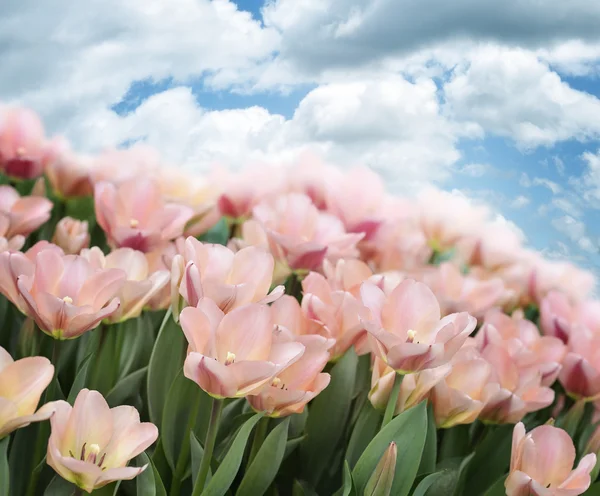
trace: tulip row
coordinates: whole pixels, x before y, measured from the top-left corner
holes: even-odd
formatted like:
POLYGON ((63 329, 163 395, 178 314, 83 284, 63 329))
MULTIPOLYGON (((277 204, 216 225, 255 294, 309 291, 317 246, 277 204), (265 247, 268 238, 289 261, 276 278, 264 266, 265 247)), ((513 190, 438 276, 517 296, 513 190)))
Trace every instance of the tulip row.
POLYGON ((600 301, 593 300, 594 276, 568 263, 550 261, 524 246, 514 230, 462 196, 430 189, 411 199, 388 195, 379 176, 365 168, 343 173, 306 156, 295 168, 258 166, 236 174, 217 170, 203 179, 161 166, 155 152, 138 146, 87 157, 74 153, 63 139, 47 139, 37 115, 25 109, 0 106, 0 496, 69 495, 85 492, 100 495, 413 495, 571 495, 600 493, 596 456, 600 450, 600 301))

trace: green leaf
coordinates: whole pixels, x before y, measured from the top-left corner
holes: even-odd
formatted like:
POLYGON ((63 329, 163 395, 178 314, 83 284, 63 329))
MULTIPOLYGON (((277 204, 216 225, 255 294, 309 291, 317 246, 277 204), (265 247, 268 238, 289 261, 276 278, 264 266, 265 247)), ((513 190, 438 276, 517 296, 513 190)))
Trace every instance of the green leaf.
POLYGON ((227 244, 229 237, 229 226, 224 217, 222 217, 213 227, 203 234, 197 238, 199 240, 205 243, 209 243, 225 245, 227 244))
POLYGON ((140 466, 149 465, 144 472, 143 472, 135 478, 136 486, 137 496, 166 496, 166 491, 159 474, 154 465, 146 453, 142 453, 136 457, 136 466, 140 466))
POLYGON ((358 461, 352 473, 357 493, 362 494, 370 477, 390 443, 394 441, 399 446, 396 463, 396 470, 391 493, 396 496, 404 496, 408 494, 417 474, 425 442, 427 430, 426 408, 425 401, 402 413, 395 418, 378 433, 368 446, 358 461))
POLYGON ((319 496, 309 485, 306 481, 300 480, 295 480, 293 485, 292 492, 292 496, 319 496))
MULTIPOLYGON (((203 448, 201 444, 196 436, 192 430, 190 433, 191 465, 192 482, 196 480, 198 471, 200 467, 201 462, 204 452, 203 448)), ((207 483, 209 482, 212 476, 212 471, 209 469, 206 482, 207 483)))
POLYGON ((251 417, 242 427, 238 433, 232 445, 211 480, 202 493, 202 496, 224 496, 235 478, 241 464, 248 439, 256 423, 263 417, 262 412, 251 417))
POLYGON ((284 456, 284 460, 285 459, 294 452, 297 447, 303 442, 304 442, 307 436, 306 435, 296 438, 287 440, 284 456))
POLYGON ((9 469, 7 451, 8 453, 9 438, 7 435, 4 439, 0 440, 0 496, 9 496, 10 484, 10 476, 9 469))
POLYGON ((354 482, 353 482, 351 470, 347 460, 346 460, 344 464, 343 480, 343 484, 341 488, 336 492, 334 496, 355 496, 354 486, 354 482))
POLYGON ((183 370, 180 370, 172 384, 166 399, 163 412, 161 433, 165 455, 171 469, 175 470, 179 463, 180 477, 186 473, 185 467, 189 462, 190 455, 189 440, 189 434, 191 430, 202 433, 206 432, 210 411, 210 397, 195 383, 183 375, 183 370))
POLYGON ((584 493, 583 492, 584 496, 600 496, 600 481, 596 483, 592 484, 588 490, 584 493))
POLYGON ((65 215, 80 220, 84 220, 90 222, 89 228, 93 228, 93 224, 95 224, 95 215, 94 200, 92 196, 87 196, 83 197, 76 197, 65 199, 65 215))
POLYGON ((276 476, 284 456, 290 420, 289 422, 289 416, 285 421, 276 426, 269 434, 266 438, 253 461, 247 470, 236 494, 238 496, 260 496, 264 494, 276 476))
POLYGON ((370 401, 366 401, 363 407, 352 432, 347 448, 345 457, 350 467, 353 468, 365 449, 378 432, 382 417, 380 412, 373 407, 370 401))
POLYGON ((486 426, 486 432, 483 439, 475 451, 473 457, 466 467, 464 479, 464 487, 457 487, 458 494, 482 494, 502 475, 506 473, 509 467, 512 442, 512 437, 513 425, 503 425, 499 426, 486 426))
POLYGON ((506 491, 504 483, 505 483, 507 477, 505 474, 501 477, 485 492, 485 496, 506 496, 506 491))
POLYGON ((78 367, 78 371, 72 386, 71 387, 67 400, 69 404, 73 405, 76 398, 79 393, 86 385, 89 373, 91 358, 93 355, 93 353, 88 353, 78 367))
POLYGON ((437 428, 432 406, 430 403, 427 409, 427 432, 424 450, 421 458, 421 462, 417 474, 419 475, 433 473, 435 470, 437 455, 437 428))
POLYGON ((132 373, 119 381, 110 391, 106 396, 106 400, 110 407, 113 407, 124 404, 124 401, 136 395, 139 391, 147 372, 148 367, 145 367, 132 373))
POLYGON ((76 488, 73 484, 65 480, 57 474, 48 486, 44 492, 44 496, 71 496, 75 492, 76 488))
POLYGON ((451 428, 442 430, 442 439, 440 447, 439 457, 440 461, 453 458, 467 456, 471 451, 469 432, 469 425, 458 425, 451 428))
POLYGON ((445 475, 445 471, 436 472, 431 474, 427 476, 423 479, 421 481, 417 486, 411 496, 424 496, 428 495, 428 492, 431 487, 445 475))
POLYGON ((331 459, 338 444, 344 433, 350 410, 355 382, 358 359, 354 349, 350 348, 346 353, 331 370, 331 380, 329 386, 315 398, 310 408, 306 428, 307 438, 300 448, 301 465, 303 469, 304 478, 310 482, 313 486, 317 485, 325 469, 331 465, 331 459))
POLYGON ((162 417, 169 390, 177 374, 182 370, 185 353, 185 338, 177 323, 171 318, 171 311, 166 312, 153 349, 148 368, 147 381, 148 404, 150 419, 155 425, 162 425, 162 417))

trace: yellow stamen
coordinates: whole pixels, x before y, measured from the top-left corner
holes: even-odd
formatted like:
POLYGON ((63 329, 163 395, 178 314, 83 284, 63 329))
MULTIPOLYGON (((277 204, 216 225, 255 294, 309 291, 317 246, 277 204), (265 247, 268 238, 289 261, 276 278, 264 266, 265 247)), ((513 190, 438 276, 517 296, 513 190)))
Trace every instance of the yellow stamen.
POLYGON ((411 343, 415 341, 416 333, 416 331, 412 330, 408 330, 407 333, 407 342, 411 343))
POLYGON ((73 303, 73 299, 71 297, 67 296, 65 296, 64 298, 63 296, 63 301, 68 304, 72 304, 73 303))
POLYGON ((16 151, 16 154, 19 156, 24 156, 26 153, 26 149, 23 147, 18 147, 16 151))
POLYGON ((137 228, 139 225, 139 221, 137 219, 133 218, 130 221, 130 227, 133 228, 137 228))
POLYGON ((226 361, 225 360, 225 365, 229 365, 235 362, 236 356, 235 354, 231 352, 227 352, 226 361))
POLYGON ((277 377, 275 377, 272 382, 272 386, 275 387, 279 387, 281 384, 281 379, 277 377))
POLYGON ((96 464, 97 455, 100 453, 100 448, 98 444, 92 444, 89 446, 89 450, 85 461, 96 464))

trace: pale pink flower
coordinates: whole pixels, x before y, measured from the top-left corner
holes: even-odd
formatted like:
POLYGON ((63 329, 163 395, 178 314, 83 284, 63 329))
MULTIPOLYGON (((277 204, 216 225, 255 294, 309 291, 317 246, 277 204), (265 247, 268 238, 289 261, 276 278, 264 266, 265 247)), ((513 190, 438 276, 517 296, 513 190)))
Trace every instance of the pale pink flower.
POLYGON ((139 412, 131 406, 118 406, 111 409, 100 392, 81 389, 72 408, 66 401, 56 401, 47 405, 54 410, 51 419, 51 434, 49 439, 46 459, 48 464, 63 478, 89 493, 117 480, 129 480, 134 478, 146 469, 147 465, 140 467, 127 467, 128 462, 148 448, 158 438, 158 430, 153 423, 140 422, 139 412))
MULTIPOLYGON (((151 273, 167 270, 171 275, 172 264, 174 257, 178 254, 183 255, 184 251, 184 245, 185 239, 181 237, 153 251, 145 253, 148 264, 149 272, 151 273)), ((165 310, 171 306, 171 284, 167 284, 156 293, 148 302, 148 306, 153 310, 165 310)))
POLYGON ((523 423, 519 422, 515 427, 513 433, 510 472, 505 484, 507 496, 523 496, 527 495, 542 496, 575 496, 584 493, 589 487, 591 483, 590 473, 596 464, 596 455, 590 454, 583 457, 575 470, 573 470, 576 454, 573 442, 569 435, 563 430, 550 425, 544 425, 537 427, 527 434, 523 423))
POLYGON ((252 212, 255 222, 251 224, 252 230, 263 229, 269 241, 270 249, 276 259, 285 261, 292 270, 319 270, 325 258, 333 263, 342 258, 356 258, 358 254, 356 246, 365 234, 346 233, 342 222, 336 217, 319 211, 307 195, 293 193, 286 195, 279 196, 270 201, 263 202, 255 207, 252 212))
POLYGON ((86 259, 97 269, 121 269, 126 275, 126 279, 117 294, 120 303, 119 308, 106 319, 107 322, 114 323, 138 317, 150 299, 170 282, 170 272, 166 270, 150 272, 148 261, 144 253, 128 248, 120 248, 106 255, 96 246, 88 250, 84 250, 81 254, 86 259))
POLYGON ((438 299, 444 315, 461 311, 465 311, 478 318, 491 308, 497 305, 504 299, 505 289, 503 281, 497 277, 486 280, 480 280, 473 276, 461 274, 460 269, 451 263, 442 263, 437 267, 433 267, 424 273, 422 279, 432 290, 438 299))
POLYGON ((378 281, 383 278, 378 275, 374 277, 371 268, 365 263, 360 260, 354 259, 340 259, 334 264, 325 259, 323 265, 323 273, 332 291, 344 291, 349 293, 356 297, 360 297, 360 287, 363 282, 370 279, 378 281))
POLYGON ((453 359, 451 372, 434 386, 430 396, 433 406, 436 423, 440 428, 447 428, 460 424, 470 424, 476 420, 489 398, 497 389, 497 385, 489 383, 492 373, 492 367, 487 361, 480 357, 476 351, 459 352, 453 359))
POLYGON ((571 329, 568 345, 568 352, 563 361, 559 379, 568 394, 578 399, 584 399, 589 402, 600 398, 600 334, 594 332, 585 326, 577 325, 571 329))
POLYGON ((181 325, 189 345, 189 352, 184 365, 184 375, 195 382, 210 395, 218 398, 231 397, 242 397, 256 393, 263 386, 269 383, 285 369, 300 358, 306 347, 298 342, 273 342, 274 325, 268 305, 250 304, 237 308, 225 315, 212 300, 205 298, 200 300, 197 307, 188 307, 183 310, 180 317, 181 325))
POLYGON ((118 184, 150 175, 155 171, 159 170, 161 163, 160 155, 156 149, 148 145, 141 143, 137 143, 130 147, 123 149, 109 149, 94 157, 90 165, 90 177, 93 184, 105 181, 118 184))
POLYGON ((193 212, 189 206, 165 203, 161 195, 158 184, 150 179, 142 177, 128 180, 117 186, 111 183, 103 182, 97 183, 95 187, 95 208, 98 223, 105 232, 110 245, 114 247, 129 247, 145 252, 151 251, 161 245, 182 235, 186 223, 191 219, 193 212))
POLYGON ((36 256, 34 273, 20 275, 17 280, 17 287, 25 302, 27 313, 33 319, 42 331, 57 339, 72 339, 97 326, 101 321, 114 313, 119 308, 119 301, 116 297, 126 278, 125 271, 118 269, 97 269, 83 257, 75 255, 62 256, 54 250, 43 250, 36 256))
POLYGON ((336 183, 330 185, 327 191, 326 207, 328 211, 340 219, 344 224, 347 231, 355 233, 364 233, 364 241, 372 239, 383 221, 382 208, 386 193, 384 184, 381 176, 368 167, 352 169, 341 177, 336 183))
POLYGON ((0 440, 16 429, 27 426, 32 422, 36 422, 48 419, 52 412, 43 408, 35 412, 42 394, 51 381, 54 374, 54 367, 46 357, 28 357, 15 361, 5 349, 0 346, 0 440))
POLYGON ((481 356, 492 365, 492 375, 489 382, 495 384, 495 389, 488 389, 489 395, 483 409, 480 414, 480 419, 492 423, 514 423, 519 421, 528 413, 542 409, 552 404, 555 394, 551 388, 542 385, 542 374, 535 368, 519 368, 507 350, 501 346, 490 344, 482 351, 481 356))
POLYGON ((322 372, 330 357, 328 350, 335 341, 316 335, 295 336, 283 329, 279 329, 280 336, 275 339, 276 344, 296 341, 305 346, 305 351, 299 359, 287 367, 255 394, 246 397, 248 401, 254 410, 265 413, 272 417, 282 417, 302 412, 306 404, 327 387, 330 381, 330 374, 322 372))
POLYGON ((600 302, 595 300, 586 300, 578 302, 573 302, 563 293, 559 291, 550 291, 544 298, 540 305, 540 324, 544 334, 557 337, 566 343, 569 339, 570 331, 573 326, 580 325, 586 327, 595 333, 600 333, 600 302))
POLYGON ((0 218, 4 218, 2 221, 5 238, 11 238, 18 235, 26 236, 35 230, 48 220, 53 206, 52 202, 48 199, 36 196, 29 196, 21 197, 15 189, 7 185, 2 185, 0 188, 0 218))
POLYGON ((88 247, 90 242, 90 236, 88 228, 88 222, 69 217, 65 217, 57 223, 52 242, 61 248, 67 254, 79 254, 81 250, 88 247))
POLYGON ((90 171, 89 160, 84 157, 76 155, 68 149, 63 151, 57 158, 46 167, 45 173, 55 194, 61 198, 68 198, 88 196, 93 196, 93 185, 90 176, 90 171))
POLYGON ((189 236, 184 243, 184 254, 175 256, 172 263, 171 282, 174 315, 178 316, 181 303, 180 296, 188 305, 195 306, 202 297, 209 297, 225 312, 245 304, 258 302, 267 303, 275 300, 283 294, 284 287, 280 286, 276 288, 269 294, 274 268, 274 261, 271 254, 255 247, 246 247, 235 253, 225 246, 201 242, 189 236))
POLYGON ((329 330, 323 330, 323 324, 310 319, 303 312, 300 304, 296 298, 290 295, 284 294, 270 305, 274 325, 281 326, 291 331, 298 336, 304 335, 319 334, 329 338, 329 330))
POLYGON ((321 158, 310 152, 305 152, 300 154, 295 165, 286 170, 286 183, 285 192, 292 193, 300 193, 309 196, 316 207, 320 210, 326 210, 329 191, 334 188, 344 179, 344 172, 338 167, 324 163, 321 158))
MULTIPOLYGON (((434 386, 441 381, 450 373, 451 368, 450 364, 445 364, 439 367, 428 369, 412 374, 408 374, 403 377, 397 402, 394 414, 398 414, 418 404, 426 398, 434 386)), ((384 411, 389 400, 397 373, 380 359, 375 356, 371 381, 371 388, 368 397, 374 407, 384 411)))
POLYGON ((43 174, 48 152, 43 125, 36 113, 29 109, 4 107, 0 106, 0 169, 10 176, 22 179, 30 179, 38 177, 43 174))
POLYGON ((466 313, 452 314, 441 319, 440 308, 435 296, 427 286, 410 279, 402 281, 387 297, 380 288, 369 282, 362 283, 361 292, 362 303, 370 310, 371 316, 365 323, 366 329, 370 334, 373 352, 393 369, 404 374, 437 367, 448 362, 460 348, 476 327, 476 319, 466 313))
POLYGON ((46 241, 40 241, 24 253, 12 251, 5 251, 0 254, 0 292, 10 301, 23 313, 27 313, 27 307, 17 288, 17 280, 20 275, 33 276, 35 269, 35 260, 38 253, 47 249, 55 251, 60 255, 64 254, 61 248, 46 241))

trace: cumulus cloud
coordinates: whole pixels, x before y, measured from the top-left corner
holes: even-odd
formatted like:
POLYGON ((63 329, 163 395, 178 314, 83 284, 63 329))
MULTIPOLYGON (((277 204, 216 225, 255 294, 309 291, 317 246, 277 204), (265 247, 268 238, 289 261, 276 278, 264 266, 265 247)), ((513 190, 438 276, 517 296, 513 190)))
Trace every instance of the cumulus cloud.
POLYGON ((518 195, 510 204, 512 208, 519 209, 524 207, 530 204, 530 199, 527 197, 522 195, 518 195))
POLYGON ((580 187, 583 189, 583 195, 585 200, 592 206, 596 208, 600 208, 600 149, 596 153, 586 152, 581 156, 587 166, 582 177, 579 182, 580 187))
POLYGON ((573 138, 584 141, 600 137, 600 121, 596 118, 600 112, 600 100, 593 95, 575 90, 566 83, 533 53, 522 49, 510 49, 494 46, 487 46, 474 51, 469 58, 456 67, 451 78, 444 86, 447 109, 455 118, 475 123, 487 132, 514 139, 519 146, 525 149, 551 145, 559 141, 573 138))
POLYGON ((598 252, 598 248, 586 234, 586 228, 584 223, 569 215, 566 215, 552 220, 552 224, 556 230, 566 235, 568 239, 575 243, 585 252, 592 253, 598 252))

